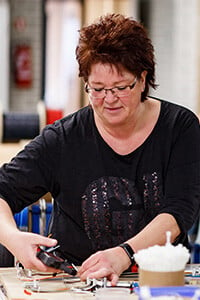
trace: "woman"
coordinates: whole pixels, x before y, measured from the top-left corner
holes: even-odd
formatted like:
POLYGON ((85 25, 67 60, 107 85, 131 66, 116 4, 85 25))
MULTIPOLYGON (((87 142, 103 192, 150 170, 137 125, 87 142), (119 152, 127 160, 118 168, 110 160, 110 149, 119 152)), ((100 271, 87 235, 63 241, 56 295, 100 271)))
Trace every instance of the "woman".
POLYGON ((52 246, 58 241, 64 255, 80 266, 79 273, 80 279, 106 277, 115 285, 120 274, 134 263, 133 253, 139 250, 156 244, 163 245, 166 241, 166 231, 170 231, 173 244, 182 243, 187 246, 187 232, 199 214, 200 178, 200 135, 198 118, 190 111, 180 106, 147 96, 150 86, 155 88, 155 66, 152 44, 141 24, 129 18, 116 14, 110 14, 100 18, 96 23, 80 29, 80 38, 76 52, 80 75, 85 80, 85 90, 88 94, 90 104, 77 112, 49 126, 19 154, 10 164, 3 167, 0 172, 0 192, 2 199, 0 203, 0 240, 21 262, 26 268, 34 268, 44 271, 50 270, 36 258, 37 245, 52 246), (22 233, 15 226, 11 214, 34 202, 46 192, 51 192, 54 199, 54 213, 50 228, 53 239, 51 239, 30 233, 22 233))

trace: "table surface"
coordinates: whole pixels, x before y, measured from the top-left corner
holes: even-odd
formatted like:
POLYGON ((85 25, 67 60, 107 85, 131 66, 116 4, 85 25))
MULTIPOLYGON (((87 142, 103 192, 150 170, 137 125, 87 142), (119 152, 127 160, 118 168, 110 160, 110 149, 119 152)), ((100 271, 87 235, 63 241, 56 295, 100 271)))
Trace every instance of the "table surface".
MULTIPOLYGON (((37 280, 41 280, 41 276, 33 276, 30 278, 24 277, 20 277, 18 272, 16 268, 0 268, 0 287, 1 285, 0 294, 0 300, 4 299, 15 300, 21 300, 25 299, 36 300, 44 299, 49 300, 54 299, 59 300, 63 299, 86 300, 95 299, 94 294, 92 293, 82 294, 84 293, 77 293, 71 290, 72 287, 80 287, 86 284, 83 282, 70 283, 68 282, 66 283, 62 280, 63 276, 69 278, 67 274, 62 275, 61 273, 58 277, 54 277, 54 280, 51 279, 42 281, 37 281, 37 280), (40 291, 36 292, 32 291, 25 286, 28 284, 33 284, 33 278, 36 278, 36 283, 39 282, 40 291), (5 298, 2 293, 2 287, 7 295, 5 298), (43 292, 47 290, 49 292, 43 292)), ((130 275, 129 277, 125 276, 121 277, 119 281, 126 281, 133 282, 138 280, 137 276, 130 275)), ((185 270, 185 274, 189 273, 195 267, 200 272, 200 264, 193 265, 187 265, 185 270)), ((134 293, 129 296, 129 300, 139 299, 134 293)), ((200 274, 197 279, 198 283, 191 283, 189 284, 200 286, 200 274)), ((47 278, 46 274, 43 274, 42 279, 47 278)))
MULTIPOLYGON (((90 293, 85 294, 83 293, 77 293, 70 290, 72 286, 73 287, 80 286, 84 284, 79 282, 75 283, 68 283, 64 284, 62 280, 46 281, 42 281, 39 283, 41 290, 63 289, 67 287, 70 289, 66 290, 54 292, 34 292, 25 288, 25 286, 28 282, 21 279, 17 278, 17 272, 16 268, 0 268, 0 283, 8 296, 3 298, 0 293, 0 299, 19 300, 28 299, 33 300, 37 300, 44 299, 49 300, 54 299, 58 300, 62 299, 86 300, 95 299, 94 294, 90 293)), ((137 299, 137 295, 130 294, 130 300, 137 299)), ((133 281, 133 279, 128 279, 128 281, 133 281)), ((40 276, 36 278, 41 278, 40 276)), ((121 279, 124 280, 126 279, 121 279)))

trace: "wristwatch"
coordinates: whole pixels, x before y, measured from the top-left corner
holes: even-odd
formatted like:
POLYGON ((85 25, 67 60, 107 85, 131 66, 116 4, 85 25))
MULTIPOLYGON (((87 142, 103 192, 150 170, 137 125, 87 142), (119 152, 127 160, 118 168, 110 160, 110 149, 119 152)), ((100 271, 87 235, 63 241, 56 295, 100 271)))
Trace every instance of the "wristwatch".
POLYGON ((123 248, 123 249, 126 253, 131 261, 132 266, 133 265, 135 264, 134 253, 133 249, 131 247, 128 243, 123 243, 118 246, 122 248, 123 248))

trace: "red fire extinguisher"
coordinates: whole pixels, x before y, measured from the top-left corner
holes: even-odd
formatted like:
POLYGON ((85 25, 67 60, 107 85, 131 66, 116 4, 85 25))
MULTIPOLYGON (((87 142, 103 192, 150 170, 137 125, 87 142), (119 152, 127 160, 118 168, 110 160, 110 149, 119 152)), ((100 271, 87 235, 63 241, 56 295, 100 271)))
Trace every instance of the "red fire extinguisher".
POLYGON ((32 85, 32 54, 31 47, 28 45, 16 45, 14 51, 14 81, 17 87, 20 88, 30 88, 32 85))

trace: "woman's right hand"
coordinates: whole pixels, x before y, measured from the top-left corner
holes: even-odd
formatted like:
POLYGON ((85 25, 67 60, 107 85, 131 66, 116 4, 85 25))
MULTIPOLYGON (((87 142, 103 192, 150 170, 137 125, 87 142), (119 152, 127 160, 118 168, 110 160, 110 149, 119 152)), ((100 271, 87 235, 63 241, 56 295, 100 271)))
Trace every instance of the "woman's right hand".
POLYGON ((45 266, 37 257, 37 251, 39 246, 53 247, 57 244, 57 240, 42 236, 38 234, 27 232, 20 231, 17 227, 11 210, 9 206, 6 201, 0 198, 0 241, 16 258, 25 268, 30 269, 34 269, 43 272, 54 272, 59 271, 52 268, 45 266))
POLYGON ((57 272, 58 270, 49 267, 43 264, 36 256, 37 252, 39 246, 53 247, 57 244, 57 240, 42 236, 38 234, 28 232, 24 232, 17 230, 15 233, 7 243, 7 245, 6 245, 8 249, 24 267, 24 268, 37 270, 43 272, 57 272))

